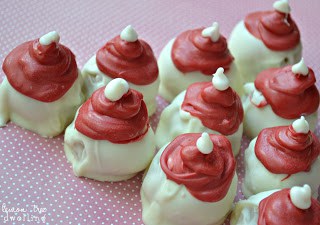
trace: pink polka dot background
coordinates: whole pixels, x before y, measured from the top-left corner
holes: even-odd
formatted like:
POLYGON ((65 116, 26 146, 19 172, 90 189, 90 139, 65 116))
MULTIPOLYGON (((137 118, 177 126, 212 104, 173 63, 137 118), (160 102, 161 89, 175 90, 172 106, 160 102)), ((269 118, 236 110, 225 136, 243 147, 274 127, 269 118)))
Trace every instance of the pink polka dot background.
MULTIPOLYGON (((258 10, 271 9, 273 1, 240 0, 210 1, 198 0, 172 1, 168 0, 154 1, 131 0, 127 1, 102 1, 92 0, 84 1, 70 0, 66 1, 4 0, 0 2, 0 58, 2 63, 7 54, 17 45, 28 40, 34 39, 52 30, 57 30, 61 36, 61 42, 69 47, 75 54, 80 68, 105 42, 118 34, 127 25, 132 23, 141 38, 149 42, 157 56, 168 41, 182 31, 201 26, 209 26, 214 20, 220 23, 222 33, 228 37, 234 25, 250 11, 258 10)), ((73 175, 71 165, 67 163, 63 148, 63 135, 52 139, 45 139, 35 134, 10 123, 5 127, 0 129, 0 206, 23 208, 32 216, 41 217, 46 224, 143 224, 141 217, 140 189, 142 178, 141 174, 127 181, 114 183, 106 182, 99 182, 84 178, 78 178, 73 175), (36 209, 45 208, 46 212, 39 213, 36 209)), ((312 67, 317 75, 319 88, 320 50, 319 46, 320 28, 319 12, 320 2, 316 0, 301 1, 291 0, 292 14, 300 28, 304 49, 305 62, 312 67)), ((241 154, 237 158, 238 164, 237 169, 240 179, 239 187, 243 178, 244 168, 242 161, 243 157, 243 150, 247 147, 249 142, 248 138, 243 138, 241 154)), ((152 128, 156 128, 159 116, 166 104, 159 96, 157 113, 151 118, 152 128)), ((37 224, 37 222, 19 221, 4 223, 5 213, 0 210, 0 224, 37 224)), ((236 201, 243 197, 239 188, 236 201)), ((4 71, 0 71, 0 81, 4 76, 4 71)), ((319 125, 316 133, 319 138, 319 125)))

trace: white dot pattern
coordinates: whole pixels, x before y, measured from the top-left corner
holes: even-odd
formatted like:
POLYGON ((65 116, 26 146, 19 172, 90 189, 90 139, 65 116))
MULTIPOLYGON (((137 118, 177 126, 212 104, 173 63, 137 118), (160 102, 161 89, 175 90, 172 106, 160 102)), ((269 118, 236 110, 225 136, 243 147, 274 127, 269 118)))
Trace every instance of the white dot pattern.
MULTIPOLYGON (((237 1, 233 0, 200 2, 195 5, 190 1, 174 2, 169 0, 157 1, 145 1, 133 0, 129 2, 123 1, 83 1, 71 0, 62 2, 57 0, 47 1, 28 0, 28 1, 7 0, 1 2, 0 27, 0 58, 2 63, 3 59, 14 47, 23 42, 37 38, 50 31, 57 30, 61 37, 61 43, 67 45, 75 54, 80 68, 105 42, 121 32, 128 24, 132 24, 136 29, 140 38, 144 39, 153 47, 155 54, 159 55, 160 51, 168 40, 184 30, 201 26, 208 26, 214 21, 218 21, 221 26, 222 33, 227 36, 235 24, 249 12, 254 10, 271 9, 272 5, 269 1, 259 1, 249 0, 237 1)), ((50 224, 143 224, 141 217, 140 189, 142 178, 141 174, 125 182, 100 182, 84 178, 78 178, 73 175, 71 165, 67 163, 63 148, 63 135, 50 139, 45 139, 31 132, 10 123, 4 128, 0 128, 0 205, 6 204, 7 207, 25 208, 30 211, 34 205, 47 209, 45 223, 50 224)), ((320 31, 320 20, 318 20, 318 0, 309 0, 302 3, 295 1, 290 2, 293 17, 299 25, 304 46, 304 60, 317 74, 319 87, 320 53, 318 46, 320 31)), ((244 175, 243 155, 244 149, 249 145, 249 140, 244 137, 242 142, 241 151, 237 159, 237 171, 239 175, 239 183, 236 201, 243 198, 240 187, 244 175)), ((152 128, 155 129, 161 112, 167 103, 158 96, 158 108, 156 113, 151 119, 152 128)), ((35 224, 27 222, 16 221, 8 224, 35 224)), ((5 214, 0 211, 0 225, 4 220, 5 214)), ((4 71, 0 71, 0 81, 4 76, 4 71)), ((320 135, 319 120, 316 135, 320 135)), ((227 220, 225 225, 230 224, 227 220)))

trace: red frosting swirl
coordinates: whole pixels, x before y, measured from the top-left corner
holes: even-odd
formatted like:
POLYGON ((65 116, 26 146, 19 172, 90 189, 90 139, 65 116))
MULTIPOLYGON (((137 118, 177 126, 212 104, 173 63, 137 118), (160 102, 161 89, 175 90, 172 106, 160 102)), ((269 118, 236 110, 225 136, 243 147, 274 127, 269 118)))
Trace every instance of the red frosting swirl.
POLYGON ((291 49, 298 45, 300 42, 300 35, 299 30, 295 22, 291 18, 290 14, 286 14, 275 10, 275 11, 254 12, 246 16, 244 23, 248 31, 257 38, 261 40, 269 49, 277 51, 283 51, 291 49))
POLYGON ((93 94, 81 107, 75 122, 75 128, 81 133, 95 140, 107 140, 114 143, 127 143, 140 140, 146 133, 149 127, 148 115, 146 106, 143 100, 143 96, 140 92, 130 89, 122 98, 115 102, 111 101, 105 97, 104 92, 105 87, 102 87, 93 93, 93 94))
POLYGON ((210 154, 202 154, 197 148, 196 143, 201 134, 195 134, 189 133, 180 135, 169 144, 161 155, 160 163, 162 168, 168 179, 173 181, 180 185, 185 185, 185 186, 192 196, 202 201, 209 202, 215 202, 224 198, 228 191, 235 173, 235 160, 231 149, 231 145, 227 138, 221 135, 216 135, 210 134, 210 138, 214 145, 213 150, 210 154))
POLYGON ((38 38, 37 40, 26 42, 18 46, 10 52, 3 62, 3 69, 9 82, 14 89, 23 94, 31 98, 44 102, 52 102, 61 98, 71 87, 77 78, 79 76, 74 54, 66 47, 60 44, 54 42, 49 45, 40 45, 38 38))
POLYGON ((140 39, 134 42, 128 42, 121 39, 119 35, 108 42, 97 52, 96 57, 97 65, 99 69, 105 74, 113 78, 122 78, 134 84, 139 85, 145 85, 149 84, 153 82, 157 79, 158 75, 158 68, 156 59, 150 46, 144 41, 140 39))
POLYGON ((267 128, 261 131, 257 139, 255 147, 255 153, 260 162, 271 172, 277 174, 289 174, 289 175, 305 171, 306 173, 310 170, 313 163, 319 155, 320 147, 320 143, 317 137, 310 131, 306 134, 300 133, 296 133, 292 126, 282 126, 278 127, 267 128))
POLYGON ((224 91, 220 91, 213 87, 212 82, 198 82, 190 85, 186 91, 185 97, 181 107, 183 110, 189 112, 193 116, 199 118, 204 126, 211 129, 219 132, 224 135, 230 135, 236 132, 243 120, 243 110, 240 98, 233 89, 229 87, 229 88, 224 91))
POLYGON ((233 58, 228 49, 226 38, 221 35, 217 42, 213 42, 210 37, 203 37, 201 33, 202 33, 203 28, 198 28, 200 29, 186 31, 179 35, 174 41, 171 54, 172 60, 177 68, 184 73, 196 71, 200 71, 204 74, 210 76, 220 67, 223 67, 226 72, 229 69, 232 62, 233 58))
POLYGON ((274 112, 274 113, 283 118, 290 119, 294 119, 299 117, 302 115, 308 115, 316 112, 319 106, 319 93, 315 85, 316 79, 313 71, 309 67, 309 74, 306 76, 294 74, 291 70, 292 66, 287 66, 282 68, 274 68, 265 70, 259 73, 255 81, 255 86, 264 96, 274 112))
POLYGON ((292 202, 290 196, 290 189, 284 189, 274 193, 268 197, 262 200, 259 205, 259 212, 258 225, 286 225, 284 224, 293 225, 320 225, 320 206, 319 202, 315 199, 310 200, 312 203, 310 208, 303 210, 296 207, 292 202))

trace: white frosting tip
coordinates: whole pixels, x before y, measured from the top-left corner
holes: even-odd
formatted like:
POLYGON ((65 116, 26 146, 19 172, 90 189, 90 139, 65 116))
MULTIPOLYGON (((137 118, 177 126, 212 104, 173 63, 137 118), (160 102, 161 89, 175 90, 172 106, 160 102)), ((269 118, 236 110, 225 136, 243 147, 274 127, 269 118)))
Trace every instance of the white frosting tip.
POLYGON ((293 204, 294 205, 298 208, 303 210, 307 209, 311 207, 311 203, 312 198, 311 193, 311 189, 309 185, 305 184, 303 187, 295 186, 290 189, 290 197, 293 204))
POLYGON ((126 80, 125 80, 121 78, 117 78, 110 81, 105 88, 104 92, 105 96, 105 97, 111 101, 116 101, 122 98, 123 95, 127 93, 129 89, 129 85, 126 80))
POLYGON ((42 45, 49 45, 54 42, 57 43, 59 43, 60 37, 57 31, 52 31, 46 34, 41 37, 40 36, 39 43, 42 45))
POLYGON ((292 126, 294 130, 296 133, 300 133, 307 134, 310 130, 308 121, 306 120, 304 116, 301 116, 301 118, 296 120, 292 123, 292 126))
POLYGON ((202 36, 205 37, 211 37, 209 38, 213 41, 211 42, 216 42, 218 41, 220 37, 219 24, 216 22, 214 22, 211 27, 208 27, 202 30, 202 36))
POLYGON ((251 83, 247 83, 243 85, 243 88, 246 95, 249 95, 255 91, 256 89, 253 82, 249 82, 251 83))
POLYGON ((286 14, 289 14, 291 10, 288 0, 279 0, 275 2, 274 1, 273 7, 275 10, 286 14))
POLYGON ((197 139, 196 145, 199 151, 204 154, 210 154, 213 150, 213 144, 208 133, 204 132, 205 133, 202 133, 201 137, 197 139))
POLYGON ((294 74, 306 76, 309 74, 309 69, 304 62, 304 60, 302 57, 301 59, 298 63, 293 65, 292 67, 292 71, 294 74))
POLYGON ((120 35, 120 38, 125 41, 130 42, 134 42, 138 40, 138 35, 134 28, 130 25, 127 26, 127 27, 123 29, 120 35))
POLYGON ((213 85, 217 90, 222 91, 223 91, 229 88, 230 84, 229 80, 224 73, 224 69, 221 67, 219 67, 216 71, 215 75, 214 73, 213 76, 212 81, 213 85))
POLYGON ((259 106, 263 101, 267 101, 266 100, 262 93, 257 90, 255 90, 252 94, 251 98, 251 102, 255 104, 257 106, 259 106))

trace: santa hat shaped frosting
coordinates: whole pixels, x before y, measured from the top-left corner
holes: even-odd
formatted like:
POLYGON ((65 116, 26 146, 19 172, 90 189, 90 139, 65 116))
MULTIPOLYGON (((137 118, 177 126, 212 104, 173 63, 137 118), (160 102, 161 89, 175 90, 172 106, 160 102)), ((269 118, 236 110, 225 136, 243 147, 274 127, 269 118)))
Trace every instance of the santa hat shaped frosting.
POLYGON ((140 39, 138 39, 138 35, 134 28, 130 25, 124 28, 120 34, 109 41, 100 49, 98 51, 96 55, 96 60, 99 70, 108 76, 112 78, 122 78, 134 84, 139 85, 146 85, 150 84, 156 80, 158 76, 158 68, 156 59, 152 50, 148 43, 140 39))
POLYGON ((300 33, 298 28, 295 22, 291 18, 290 13, 291 9, 287 0, 278 0, 273 5, 274 11, 255 12, 250 14, 246 16, 245 21, 245 25, 248 31, 254 36, 259 39, 270 49, 276 51, 283 51, 291 49, 298 45, 300 42, 300 33))
POLYGON ((168 179, 180 184, 184 185, 193 196, 201 201, 210 202, 214 202, 219 201, 224 198, 231 184, 235 171, 235 160, 232 152, 231 145, 227 138, 221 135, 216 135, 204 133, 200 134, 188 133, 179 136, 170 143, 164 150, 161 156, 160 161, 161 167, 168 179))
POLYGON ((109 82, 108 85, 97 90, 93 94, 81 107, 75 122, 75 126, 78 131, 91 138, 97 140, 107 140, 114 143, 126 143, 140 140, 147 131, 149 127, 149 123, 147 109, 145 103, 144 103, 142 94, 136 90, 130 89, 128 84, 123 78, 118 78, 109 82))
POLYGON ((74 54, 65 46, 59 43, 60 39, 58 32, 53 31, 44 35, 38 39, 26 42, 18 46, 10 52, 3 62, 3 69, 9 82, 14 89, 26 96, 42 102, 52 102, 61 98, 72 86, 75 81, 78 77, 78 70, 74 54))
POLYGON ((233 89, 229 87, 229 80, 224 74, 224 69, 220 66, 212 77, 212 82, 201 82, 190 85, 186 91, 184 100, 181 106, 181 109, 200 119, 203 125, 224 135, 229 135, 236 132, 243 119, 243 110, 240 98, 233 89))
POLYGON ((307 67, 302 58, 300 62, 292 66, 287 66, 280 68, 274 68, 265 70, 259 73, 254 83, 257 90, 262 93, 262 94, 266 100, 266 104, 270 104, 271 107, 274 113, 283 118, 290 119, 294 119, 298 118, 302 115, 308 115, 313 113, 319 108, 319 92, 315 86, 316 80, 315 75, 312 69, 307 67))
POLYGON ((316 199, 312 199, 311 194, 311 189, 309 185, 305 185, 302 187, 296 186, 289 189, 284 189, 280 191, 274 193, 268 197, 262 200, 259 205, 259 213, 258 224, 266 224, 270 225, 285 224, 306 225, 305 224, 311 225, 315 225, 319 224, 320 220, 320 203, 316 199))
POLYGON ((271 172, 277 174, 287 174, 291 175, 297 173, 305 171, 309 171, 313 163, 319 155, 320 149, 320 143, 318 139, 309 129, 309 125, 303 116, 299 120, 294 121, 292 125, 288 126, 275 127, 267 128, 261 131, 257 139, 255 147, 255 154, 262 164, 271 172))

